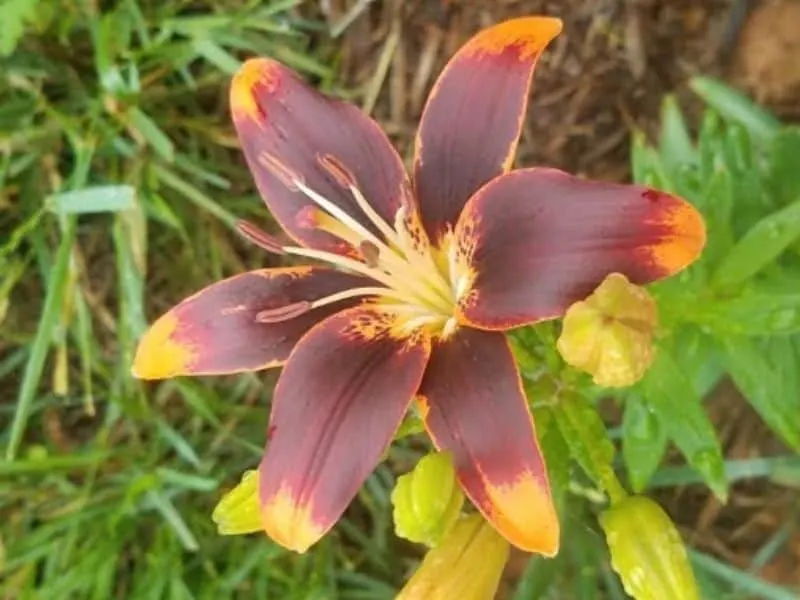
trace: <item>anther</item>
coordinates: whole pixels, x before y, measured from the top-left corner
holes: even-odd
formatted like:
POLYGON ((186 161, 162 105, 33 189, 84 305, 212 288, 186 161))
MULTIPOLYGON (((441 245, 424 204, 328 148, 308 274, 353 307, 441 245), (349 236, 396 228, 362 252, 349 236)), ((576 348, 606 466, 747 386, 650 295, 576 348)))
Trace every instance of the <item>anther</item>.
POLYGON ((318 155, 317 160, 319 163, 334 179, 340 186, 346 189, 356 186, 356 181, 354 175, 335 157, 330 154, 318 155))
POLYGON ((298 189, 297 182, 302 182, 302 179, 296 172, 274 155, 268 152, 261 152, 258 156, 258 162, 280 181, 284 185, 290 190, 294 191, 298 189))
POLYGON ((374 268, 378 266, 380 257, 380 249, 370 241, 364 240, 359 243, 359 250, 367 266, 374 268))
POLYGON ((277 254, 285 254, 283 247, 277 238, 267 233, 255 225, 245 220, 238 220, 235 225, 237 231, 250 242, 269 252, 277 254))
POLYGON ((312 303, 308 301, 300 301, 280 307, 263 310, 256 314, 255 320, 259 323, 277 323, 287 321, 306 313, 312 309, 312 303))

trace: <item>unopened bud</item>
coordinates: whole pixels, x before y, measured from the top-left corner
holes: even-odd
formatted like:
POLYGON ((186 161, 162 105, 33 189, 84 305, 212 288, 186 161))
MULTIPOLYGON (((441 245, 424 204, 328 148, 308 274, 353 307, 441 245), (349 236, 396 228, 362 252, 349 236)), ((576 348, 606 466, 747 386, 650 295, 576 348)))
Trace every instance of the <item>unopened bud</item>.
POLYGON ((605 387, 623 387, 632 385, 642 378, 654 359, 653 335, 657 326, 657 305, 645 289, 629 282, 624 275, 613 273, 587 298, 572 305, 564 316, 561 334, 557 343, 558 350, 567 363, 592 375, 596 384, 605 387))
POLYGON ((423 457, 411 472, 399 477, 391 497, 394 508, 394 522, 397 535, 414 542, 422 543, 434 547, 458 518, 464 499, 463 493, 458 483, 450 455, 446 453, 435 453, 423 457))
POLYGON ((600 523, 605 533, 611 556, 612 566, 621 578, 625 591, 636 600, 698 600, 699 596, 693 573, 680 535, 670 518, 659 505, 647 497, 635 496, 623 499, 600 516, 600 523))
POLYGON ((239 484, 222 497, 212 513, 212 519, 216 524, 220 535, 237 535, 263 531, 258 493, 259 485, 258 470, 249 470, 244 473, 239 484))
POLYGON ((429 551, 415 574, 401 591, 395 600, 487 600, 494 597, 509 553, 509 543, 480 515, 474 514, 456 522, 437 547, 429 551))

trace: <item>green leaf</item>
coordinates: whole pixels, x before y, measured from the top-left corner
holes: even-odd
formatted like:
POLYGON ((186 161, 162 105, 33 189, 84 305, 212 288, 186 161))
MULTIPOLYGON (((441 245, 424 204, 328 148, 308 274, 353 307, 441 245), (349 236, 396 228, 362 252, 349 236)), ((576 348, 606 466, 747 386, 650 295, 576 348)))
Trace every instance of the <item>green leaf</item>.
POLYGON ((734 203, 733 184, 730 173, 723 168, 719 168, 712 173, 704 188, 698 197, 703 199, 698 204, 706 220, 707 234, 707 245, 700 259, 704 265, 713 266, 718 264, 727 257, 734 243, 734 239, 731 218, 734 203))
POLYGON ((134 107, 128 111, 127 116, 131 125, 154 150, 160 156, 168 162, 172 162, 174 158, 174 145, 168 136, 158 125, 155 121, 138 108, 134 107))
POLYGON ((774 346, 765 352, 752 340, 740 337, 729 337, 721 340, 724 361, 731 378, 753 407, 776 434, 789 446, 800 451, 800 399, 795 382, 787 378, 796 378, 796 372, 800 367, 800 363, 795 356, 789 340, 776 340, 774 346), (791 373, 783 373, 783 369, 778 369, 775 361, 789 358, 785 366, 791 373))
POLYGON ((752 336, 777 335, 800 333, 800 291, 793 293, 774 292, 757 288, 744 291, 739 297, 717 300, 698 307, 698 311, 694 316, 699 323, 712 328, 715 332, 725 335, 735 334, 752 336))
POLYGON ((757 223, 738 241, 719 266, 713 276, 713 284, 719 288, 736 286, 757 273, 772 262, 790 245, 800 237, 800 199, 782 209, 763 218, 757 223))
POLYGON ((689 464, 701 474, 716 496, 724 501, 727 496, 727 482, 724 470, 724 463, 719 440, 698 395, 692 385, 666 348, 660 348, 655 362, 639 385, 645 404, 658 419, 668 438, 672 440, 686 458, 689 464))
POLYGON ((539 444, 544 455, 553 496, 557 506, 561 506, 566 498, 570 480, 570 450, 555 419, 554 411, 545 407, 533 408, 533 415, 536 426, 536 431, 539 444))
POLYGON ((700 168, 699 175, 701 181, 709 181, 712 176, 719 168, 718 162, 722 145, 722 122, 718 114, 714 111, 709 109, 705 111, 698 135, 698 139, 697 150, 700 168))
POLYGON ((522 575, 519 580, 511 600, 529 600, 535 598, 547 598, 546 593, 554 584, 559 573, 564 566, 565 559, 563 554, 559 554, 551 560, 538 556, 532 556, 529 560, 522 575))
POLYGON ((77 228, 73 217, 66 224, 46 286, 46 293, 43 309, 32 345, 19 390, 17 404, 6 450, 6 460, 13 460, 19 447, 29 416, 31 406, 38 387, 48 352, 57 327, 62 307, 63 294, 69 277, 69 263, 77 228))
POLYGON ((762 143, 769 143, 777 133, 780 127, 780 122, 767 111, 759 107, 747 97, 715 79, 702 76, 691 78, 689 86, 698 95, 710 106, 725 118, 739 123, 747 129, 753 139, 762 143))
POLYGON ((648 144, 644 133, 638 130, 633 133, 632 139, 631 160, 634 182, 665 190, 671 191, 673 187, 664 165, 657 151, 648 144))
POLYGON ((54 195, 47 198, 46 205, 52 211, 58 214, 84 214, 110 212, 117 212, 133 208, 135 191, 133 187, 126 185, 109 185, 107 186, 96 186, 54 195))
POLYGON ((15 50, 25 31, 25 23, 31 20, 35 13, 39 0, 4 0, 0 5, 0 39, 0 56, 10 56, 15 50))
POLYGON ((771 148, 770 178, 776 200, 782 206, 800 196, 800 177, 798 173, 798 158, 800 154, 800 127, 783 128, 774 138, 771 148))
POLYGON ((661 130, 659 139, 660 145, 660 155, 673 180, 680 167, 697 163, 697 156, 681 110, 674 96, 669 95, 663 101, 661 107, 661 130))
MULTIPOLYGON (((694 566, 695 570, 708 573, 718 579, 726 581, 740 591, 765 600, 797 600, 797 596, 794 592, 767 582, 745 571, 728 565, 706 554, 689 550, 689 557, 694 566)), ((740 594, 733 597, 742 597, 740 594)))
POLYGON ((222 47, 209 38, 198 38, 193 41, 193 46, 197 53, 213 64, 225 73, 232 75, 236 73, 242 63, 222 47))
POLYGON ((641 492, 647 485, 660 464, 666 451, 667 445, 666 433, 653 413, 645 406, 640 398, 633 396, 626 400, 625 405, 622 432, 622 450, 631 486, 636 493, 641 492))
POLYGON ((605 426, 598 412, 586 399, 575 393, 567 391, 562 393, 553 407, 553 415, 563 438, 566 442, 571 456, 597 485, 611 494, 616 493, 618 487, 612 465, 615 453, 615 448, 609 437, 605 426))

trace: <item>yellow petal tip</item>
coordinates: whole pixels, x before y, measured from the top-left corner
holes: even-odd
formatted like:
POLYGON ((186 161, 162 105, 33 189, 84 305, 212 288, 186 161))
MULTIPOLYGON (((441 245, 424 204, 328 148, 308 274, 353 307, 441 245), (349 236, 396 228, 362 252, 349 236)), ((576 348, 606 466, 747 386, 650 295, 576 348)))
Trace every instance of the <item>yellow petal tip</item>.
POLYGON ((168 313, 156 321, 141 339, 137 348, 131 370, 132 375, 139 379, 164 379, 186 373, 189 366, 195 358, 195 353, 191 347, 176 340, 174 334, 178 325, 177 319, 174 314, 168 313))
POLYGON ((256 99, 255 87, 264 87, 268 94, 274 88, 277 63, 268 59, 260 58, 254 58, 245 61, 233 78, 230 89, 230 107, 234 118, 248 118, 255 121, 262 121, 264 117, 256 99))
POLYGON ((267 501, 261 509, 261 520, 263 528, 272 539, 283 547, 301 554, 305 552, 324 535, 327 529, 320 526, 311 519, 311 504, 302 505, 297 502, 289 491, 284 488, 267 501))

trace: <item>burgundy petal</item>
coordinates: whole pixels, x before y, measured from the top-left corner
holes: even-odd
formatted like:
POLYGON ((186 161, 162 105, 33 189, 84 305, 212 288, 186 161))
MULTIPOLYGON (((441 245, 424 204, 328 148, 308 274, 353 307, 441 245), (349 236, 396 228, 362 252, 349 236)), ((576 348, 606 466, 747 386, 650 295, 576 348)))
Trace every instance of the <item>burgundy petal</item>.
POLYGON ((514 360, 503 334, 461 328, 451 337, 435 345, 419 392, 421 409, 427 429, 437 447, 452 452, 461 486, 479 510, 509 541, 522 549, 551 556, 557 552, 559 544, 559 523, 552 500, 545 466, 514 360))
POLYGON ((353 301, 340 302, 309 311, 295 318, 276 323, 258 323, 255 315, 262 311, 325 297, 348 288, 363 285, 366 279, 325 268, 298 267, 258 270, 238 275, 211 285, 183 301, 158 319, 139 341, 133 368, 134 375, 144 379, 159 379, 183 375, 203 375, 252 371, 282 365, 297 341, 317 322, 350 305, 353 301))
POLYGON ((470 200, 456 228, 456 237, 471 281, 460 301, 461 321, 482 329, 505 329, 561 316, 571 304, 586 297, 612 272, 622 273, 633 283, 641 285, 672 275, 692 263, 699 255, 705 243, 704 223, 698 211, 681 198, 644 187, 586 180, 554 169, 536 168, 515 171, 497 178, 483 188, 470 200))
POLYGON ((510 20, 481 31, 464 45, 448 63, 432 90, 422 116, 416 142, 414 168, 414 184, 429 236, 435 243, 447 227, 453 226, 470 196, 489 180, 511 168, 526 108, 530 84, 535 65, 548 43, 560 32, 562 24, 559 19, 543 17, 527 17, 510 20))
POLYGON ((244 153, 261 195, 284 230, 299 242, 318 249, 344 251, 346 244, 316 227, 313 210, 317 207, 293 182, 299 181, 324 197, 377 234, 378 230, 367 220, 348 187, 355 184, 380 217, 391 224, 404 196, 410 193, 406 174, 401 160, 377 124, 354 106, 325 96, 304 83, 296 73, 279 63, 268 59, 253 59, 246 62, 234 78, 230 92, 232 116, 244 153))
POLYGON ((260 468, 262 519, 266 531, 274 540, 288 548, 302 552, 319 539, 338 519, 387 448, 420 383, 430 350, 430 340, 425 336, 407 337, 398 331, 394 318, 386 312, 361 305, 342 312, 322 322, 302 339, 290 357, 276 387, 270 423, 270 440, 260 468))

